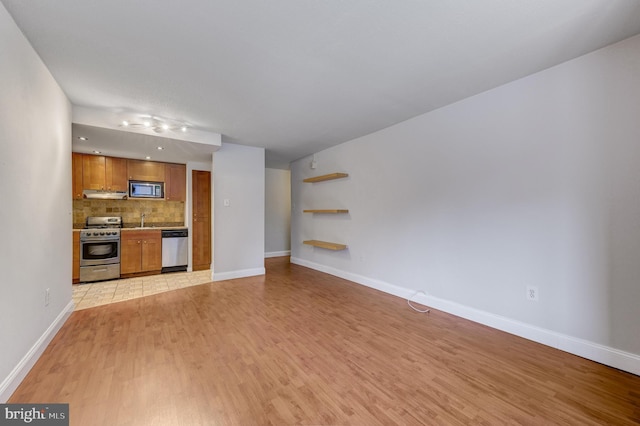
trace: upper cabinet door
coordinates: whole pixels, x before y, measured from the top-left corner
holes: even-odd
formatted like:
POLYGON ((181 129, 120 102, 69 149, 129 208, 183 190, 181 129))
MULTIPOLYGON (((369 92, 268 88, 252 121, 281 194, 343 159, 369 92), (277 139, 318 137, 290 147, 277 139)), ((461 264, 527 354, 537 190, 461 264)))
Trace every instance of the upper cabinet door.
POLYGON ((72 199, 83 199, 83 154, 73 152, 72 155, 72 199))
POLYGON ((127 159, 122 158, 106 157, 105 165, 106 169, 105 174, 105 179, 106 189, 110 191, 128 191, 128 176, 127 174, 128 170, 127 159))
POLYGON ((165 182, 165 164, 151 161, 131 160, 131 159, 127 161, 128 169, 128 179, 131 180, 144 181, 161 182, 165 182))
POLYGON ((83 188, 91 190, 105 190, 105 157, 96 155, 83 155, 83 188))
POLYGON ((183 164, 175 164, 167 163, 165 166, 165 199, 169 201, 185 201, 186 197, 186 166, 183 164))

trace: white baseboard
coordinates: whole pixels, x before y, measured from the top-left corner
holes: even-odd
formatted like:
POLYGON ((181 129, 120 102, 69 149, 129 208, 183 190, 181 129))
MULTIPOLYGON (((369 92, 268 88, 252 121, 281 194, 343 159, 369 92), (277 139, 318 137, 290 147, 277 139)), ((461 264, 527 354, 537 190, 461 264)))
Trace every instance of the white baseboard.
POLYGON ((266 252, 265 253, 264 257, 267 258, 279 257, 290 256, 291 252, 290 250, 285 250, 287 251, 266 252))
POLYGON ((450 301, 421 293, 391 284, 295 257, 291 257, 291 263, 303 266, 329 274, 406 299, 410 297, 412 301, 503 331, 597 362, 640 376, 640 356, 586 340, 567 335, 473 308, 450 301))
POLYGON ((221 273, 213 272, 213 281, 218 281, 234 279, 239 278, 252 277, 250 276, 265 275, 265 268, 263 267, 261 268, 256 268, 240 270, 225 272, 219 272, 221 273))
POLYGON ((340 270, 335 268, 291 256, 290 262, 299 265, 322 272, 355 282, 399 297, 406 298, 410 297, 415 291, 387 283, 379 280, 373 279, 356 274, 340 270))
POLYGON ((52 323, 10 373, 0 384, 0 403, 5 403, 17 388, 37 361, 58 331, 74 311, 74 304, 71 300, 66 307, 59 314, 52 323))

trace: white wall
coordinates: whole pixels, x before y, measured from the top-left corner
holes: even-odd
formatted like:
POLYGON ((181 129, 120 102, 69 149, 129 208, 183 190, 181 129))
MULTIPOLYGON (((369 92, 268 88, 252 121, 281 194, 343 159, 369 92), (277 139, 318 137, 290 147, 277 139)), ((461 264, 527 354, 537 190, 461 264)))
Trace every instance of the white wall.
POLYGON ((213 279, 219 280, 264 274, 264 261, 265 170, 264 149, 231 144, 223 144, 222 148, 214 153, 213 166, 213 191, 214 195, 213 222, 213 279), (229 200, 229 206, 224 206, 224 200, 229 200))
POLYGON ((640 140, 640 37, 635 37, 512 83, 317 154, 318 170, 309 169, 309 158, 292 163, 292 261, 341 276, 406 297, 421 289, 430 294, 421 300, 445 310, 640 374, 640 140), (347 243, 348 251, 333 252, 300 244, 302 240, 312 238, 347 243), (348 179, 312 184, 302 183, 302 178, 332 172, 349 172, 348 179), (349 215, 317 217, 300 213, 304 208, 349 208, 349 215), (538 286, 539 302, 525 300, 526 286, 538 286))
POLYGON ((21 33, 4 7, 0 4, 0 94, 0 219, 3 243, 0 248, 0 402, 5 402, 74 307, 71 301, 72 249, 71 156, 71 107, 66 97, 28 42, 21 33), (45 307, 45 292, 48 287, 50 294, 50 304, 45 307))
POLYGON ((291 174, 289 170, 285 170, 266 168, 265 171, 265 257, 286 256, 290 254, 290 234, 291 198, 291 174))

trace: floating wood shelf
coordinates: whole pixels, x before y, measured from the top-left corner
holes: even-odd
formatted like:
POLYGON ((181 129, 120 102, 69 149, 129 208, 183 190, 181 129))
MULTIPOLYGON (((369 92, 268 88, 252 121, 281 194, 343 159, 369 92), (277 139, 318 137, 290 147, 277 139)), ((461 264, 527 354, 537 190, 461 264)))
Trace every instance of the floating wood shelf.
POLYGON ((304 213, 317 213, 336 214, 347 213, 350 211, 347 209, 306 209, 308 210, 303 210, 304 213))
POLYGON ((325 175, 319 176, 318 176, 305 179, 302 181, 309 183, 325 181, 330 180, 343 178, 348 177, 348 173, 333 173, 325 175))
POLYGON ((343 244, 328 242, 321 241, 317 240, 305 240, 307 241, 303 241, 303 243, 309 245, 326 249, 331 250, 343 250, 347 248, 347 246, 343 244))

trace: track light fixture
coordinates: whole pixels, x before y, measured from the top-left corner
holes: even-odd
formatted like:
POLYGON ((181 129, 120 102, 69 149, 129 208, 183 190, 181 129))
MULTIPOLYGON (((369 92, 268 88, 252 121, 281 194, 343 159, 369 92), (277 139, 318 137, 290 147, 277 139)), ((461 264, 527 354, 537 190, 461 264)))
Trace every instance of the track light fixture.
POLYGON ((164 133, 177 132, 184 133, 188 132, 188 126, 184 123, 174 121, 165 119, 155 116, 143 116, 138 116, 136 119, 124 120, 120 123, 120 127, 126 128, 147 129, 156 133, 164 133))

